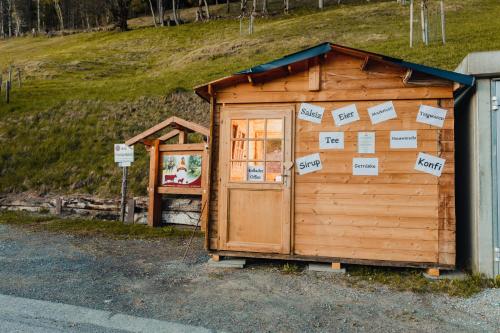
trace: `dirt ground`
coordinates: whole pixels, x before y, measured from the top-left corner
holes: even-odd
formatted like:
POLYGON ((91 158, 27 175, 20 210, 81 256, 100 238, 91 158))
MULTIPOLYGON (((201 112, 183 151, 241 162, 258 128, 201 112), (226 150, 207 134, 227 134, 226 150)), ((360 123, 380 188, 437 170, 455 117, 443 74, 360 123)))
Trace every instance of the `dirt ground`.
POLYGON ((186 263, 181 261, 187 241, 177 238, 158 240, 113 240, 102 238, 84 238, 66 235, 32 231, 14 226, 0 225, 0 293, 9 295, 64 303, 199 326, 230 332, 362 332, 500 332, 500 289, 486 290, 468 299, 464 299, 442 295, 392 291, 384 286, 366 283, 353 287, 349 280, 353 277, 303 271, 297 274, 285 274, 282 270, 283 263, 258 261, 251 261, 244 270, 211 268, 206 263, 208 258, 202 247, 202 239, 195 238, 186 263))

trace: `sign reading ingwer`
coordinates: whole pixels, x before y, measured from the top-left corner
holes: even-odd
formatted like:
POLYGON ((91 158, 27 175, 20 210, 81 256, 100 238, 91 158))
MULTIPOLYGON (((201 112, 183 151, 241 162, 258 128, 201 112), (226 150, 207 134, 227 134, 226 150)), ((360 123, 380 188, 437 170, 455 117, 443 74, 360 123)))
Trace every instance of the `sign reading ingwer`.
POLYGON ((442 128, 447 114, 447 110, 430 106, 425 105, 421 105, 418 113, 416 121, 422 123, 428 124, 437 127, 442 128))
POLYGON ((319 152, 314 154, 308 155, 297 159, 296 162, 297 167, 298 165, 298 171, 300 175, 302 175, 313 172, 318 171, 322 169, 322 165, 319 152))
POLYGON ((440 158, 436 156, 430 155, 423 153, 419 153, 416 162, 415 166, 415 170, 420 171, 431 174, 435 176, 440 177, 445 164, 445 159, 440 158))
POLYGON ((319 124, 321 123, 324 111, 324 108, 319 106, 306 103, 302 103, 299 110, 298 119, 309 121, 314 123, 319 124))

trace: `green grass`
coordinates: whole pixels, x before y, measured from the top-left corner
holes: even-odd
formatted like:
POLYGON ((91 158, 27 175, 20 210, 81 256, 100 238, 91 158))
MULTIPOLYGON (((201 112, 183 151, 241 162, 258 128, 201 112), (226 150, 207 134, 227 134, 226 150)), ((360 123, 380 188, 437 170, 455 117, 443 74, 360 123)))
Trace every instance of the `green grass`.
MULTIPOLYGON (((208 23, 193 23, 175 27, 156 28, 138 27, 127 32, 103 32, 85 33, 53 38, 31 37, 0 41, 0 68, 4 71, 11 64, 20 67, 26 77, 23 87, 19 89, 15 81, 11 105, 0 101, 0 192, 35 190, 41 192, 115 194, 120 191, 120 172, 113 162, 112 144, 124 140, 173 114, 207 124, 207 105, 186 92, 194 86, 325 41, 330 41, 452 70, 468 52, 496 49, 500 46, 500 3, 496 0, 451 0, 447 2, 447 43, 444 47, 435 41, 428 48, 419 43, 412 49, 408 47, 408 9, 393 1, 361 3, 329 7, 322 12, 300 8, 285 16, 274 16, 257 19, 255 35, 239 35, 239 22, 234 19, 214 20, 208 23)), ((130 188, 133 195, 146 194, 147 162, 144 150, 138 147, 136 161, 130 171, 130 188)), ((432 28, 433 39, 438 40, 436 29, 432 28)))
MULTIPOLYGON (((14 225, 37 231, 59 232, 85 237, 93 237, 97 236, 115 239, 156 239, 174 237, 190 237, 193 232, 191 229, 182 229, 168 226, 157 228, 153 228, 143 225, 129 225, 114 221, 106 221, 91 219, 79 219, 60 218, 49 215, 20 212, 6 212, 0 212, 0 224, 14 225)), ((202 233, 197 231, 195 235, 200 236, 202 233)))

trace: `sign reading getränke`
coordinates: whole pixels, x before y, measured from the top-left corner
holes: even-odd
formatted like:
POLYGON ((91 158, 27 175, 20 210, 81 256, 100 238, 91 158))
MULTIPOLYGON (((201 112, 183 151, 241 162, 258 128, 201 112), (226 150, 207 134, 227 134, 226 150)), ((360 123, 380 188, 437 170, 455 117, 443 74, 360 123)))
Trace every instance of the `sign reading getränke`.
POLYGON ((392 119, 397 118, 397 115, 393 104, 392 101, 390 101, 368 108, 368 111, 371 121, 373 125, 392 119))
POLYGON ((335 122, 336 126, 340 126, 348 124, 359 120, 359 115, 355 104, 351 104, 351 105, 346 106, 332 111, 332 115, 335 122))
POLYGON ((324 108, 319 106, 306 103, 302 103, 299 110, 298 119, 309 121, 314 123, 319 124, 321 123, 324 111, 324 108))
POLYGON ((418 113, 416 121, 422 123, 430 125, 441 128, 443 127, 447 112, 447 110, 430 106, 425 105, 421 105, 418 113))
POLYGON ((423 153, 419 153, 416 162, 415 166, 415 170, 431 174, 440 177, 445 164, 445 159, 439 158, 439 157, 423 153))
POLYGON ((297 167, 298 165, 298 171, 300 175, 302 175, 313 172, 318 171, 322 169, 322 165, 319 152, 314 154, 308 155, 297 159, 296 162, 297 167))

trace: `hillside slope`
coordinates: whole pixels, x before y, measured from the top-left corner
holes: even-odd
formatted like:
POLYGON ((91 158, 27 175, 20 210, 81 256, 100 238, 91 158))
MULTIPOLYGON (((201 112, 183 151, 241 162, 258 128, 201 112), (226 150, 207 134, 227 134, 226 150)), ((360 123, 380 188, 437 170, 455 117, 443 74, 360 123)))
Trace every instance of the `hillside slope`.
MULTIPOLYGON (((119 192, 120 171, 113 163, 112 144, 123 140, 173 114, 206 124, 208 107, 190 92, 193 86, 325 41, 330 41, 452 70, 468 52, 500 48, 500 2, 496 0, 447 0, 447 45, 443 46, 436 42, 426 48, 419 43, 412 50, 408 46, 408 7, 403 7, 394 1, 330 7, 321 12, 298 10, 287 16, 257 19, 256 33, 250 36, 239 34, 239 21, 226 19, 161 28, 137 28, 125 33, 109 32, 85 33, 53 38, 23 38, 0 42, 0 70, 11 64, 20 67, 27 76, 22 89, 14 88, 11 105, 0 101, 0 192, 35 190, 42 192, 87 192, 105 195, 119 192)), ((146 189, 147 161, 142 148, 138 147, 138 159, 131 169, 131 189, 134 194, 143 194, 146 189)), ((438 36, 436 23, 434 36, 438 36)))

